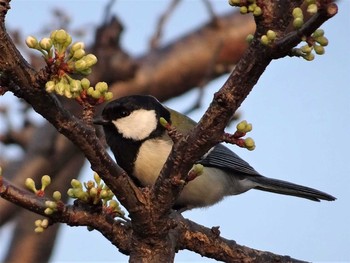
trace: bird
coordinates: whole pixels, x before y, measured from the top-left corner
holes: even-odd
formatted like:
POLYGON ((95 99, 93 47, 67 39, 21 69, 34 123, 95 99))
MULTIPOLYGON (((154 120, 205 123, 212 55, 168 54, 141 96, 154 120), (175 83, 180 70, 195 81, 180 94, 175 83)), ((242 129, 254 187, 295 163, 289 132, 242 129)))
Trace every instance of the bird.
MULTIPOLYGON (((177 129, 181 134, 186 135, 197 124, 192 119, 160 103, 155 97, 148 95, 132 95, 116 99, 106 104, 101 115, 94 119, 94 124, 102 125, 107 143, 115 157, 117 164, 124 169, 137 185, 141 187, 149 187, 153 186, 172 149, 173 143, 166 129, 160 122, 160 118, 164 118, 169 124, 177 129)), ((219 143, 213 147, 195 163, 203 165, 203 169, 201 174, 186 184, 175 203, 172 209, 184 211, 196 208, 209 207, 221 201, 224 197, 243 193, 251 189, 255 189, 279 194, 299 197, 315 201, 325 200, 330 201, 337 200, 333 196, 319 190, 285 181, 266 177, 257 172, 254 168, 223 144, 219 143)))

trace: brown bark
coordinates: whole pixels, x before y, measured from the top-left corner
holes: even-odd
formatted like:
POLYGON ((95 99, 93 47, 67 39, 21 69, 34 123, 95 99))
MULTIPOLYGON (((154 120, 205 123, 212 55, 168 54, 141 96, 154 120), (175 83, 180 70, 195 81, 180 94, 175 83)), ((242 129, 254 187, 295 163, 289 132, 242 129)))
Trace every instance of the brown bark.
MULTIPOLYGON (((36 213, 44 216, 44 200, 14 186, 27 177, 38 178, 48 172, 56 181, 55 187, 63 192, 72 177, 76 177, 81 167, 84 155, 114 193, 130 214, 131 222, 113 220, 103 214, 91 212, 91 207, 77 206, 65 206, 49 217, 51 224, 61 222, 69 225, 90 226, 99 231, 125 254, 130 254, 130 262, 166 262, 173 259, 177 250, 188 249, 205 256, 228 262, 260 262, 264 261, 299 262, 294 259, 237 245, 234 241, 223 239, 215 229, 210 230, 183 218, 171 209, 182 188, 181 184, 174 184, 174 179, 184 179, 191 165, 211 147, 221 140, 224 129, 233 114, 252 89, 271 60, 289 55, 292 48, 301 41, 302 35, 309 35, 329 18, 336 14, 336 6, 330 1, 319 1, 319 12, 308 20, 299 31, 291 30, 291 11, 295 6, 300 5, 302 1, 256 1, 263 10, 263 16, 256 18, 256 31, 254 40, 246 51, 245 36, 255 29, 252 17, 231 14, 216 18, 208 24, 167 46, 155 48, 140 58, 132 58, 110 39, 117 41, 122 28, 116 19, 99 29, 93 49, 101 62, 91 77, 93 82, 108 79, 115 97, 131 94, 152 94, 163 100, 177 95, 231 70, 233 64, 237 66, 224 85, 216 94, 211 105, 193 132, 177 142, 153 189, 138 189, 126 174, 107 154, 92 125, 80 118, 81 110, 74 106, 74 102, 60 101, 56 97, 46 93, 43 87, 48 77, 45 70, 37 72, 29 66, 15 47, 4 26, 5 16, 8 10, 9 1, 0 0, 0 86, 3 91, 10 91, 27 102, 60 132, 76 145, 74 146, 55 131, 40 137, 41 141, 50 142, 43 146, 33 139, 27 144, 27 154, 18 170, 14 168, 11 176, 5 173, 6 178, 14 178, 13 182, 0 176, 0 197, 36 213), (260 43, 260 36, 266 33, 267 29, 274 29, 280 36, 272 46, 265 46, 260 43), (54 159, 42 158, 49 153, 54 159)), ((26 255, 26 262, 47 261, 50 253, 36 253, 43 244, 47 244, 47 252, 52 250, 56 229, 39 238, 33 237, 32 228, 19 219, 13 243, 6 260, 13 262, 23 262, 23 258, 14 256, 22 250, 33 252, 26 255)), ((24 214, 0 199, 0 225, 19 215, 24 218, 24 214)))

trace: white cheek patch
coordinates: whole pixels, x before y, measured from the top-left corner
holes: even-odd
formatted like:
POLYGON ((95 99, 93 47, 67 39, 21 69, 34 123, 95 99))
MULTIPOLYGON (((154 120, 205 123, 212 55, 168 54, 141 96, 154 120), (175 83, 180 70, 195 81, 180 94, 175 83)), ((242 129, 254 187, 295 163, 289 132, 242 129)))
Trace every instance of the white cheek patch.
POLYGON ((115 125, 115 126, 119 132, 124 138, 131 139, 137 141, 142 140, 146 138, 156 129, 158 121, 154 110, 148 110, 140 109, 134 111, 129 115, 123 118, 118 119, 111 122, 115 125))

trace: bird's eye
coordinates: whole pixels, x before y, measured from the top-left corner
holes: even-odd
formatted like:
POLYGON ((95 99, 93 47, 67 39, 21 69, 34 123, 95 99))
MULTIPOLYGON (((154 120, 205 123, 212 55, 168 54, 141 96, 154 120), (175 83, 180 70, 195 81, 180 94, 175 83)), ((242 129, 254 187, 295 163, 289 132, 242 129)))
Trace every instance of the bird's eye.
POLYGON ((124 109, 119 112, 120 117, 125 117, 131 114, 130 113, 128 110, 124 109))

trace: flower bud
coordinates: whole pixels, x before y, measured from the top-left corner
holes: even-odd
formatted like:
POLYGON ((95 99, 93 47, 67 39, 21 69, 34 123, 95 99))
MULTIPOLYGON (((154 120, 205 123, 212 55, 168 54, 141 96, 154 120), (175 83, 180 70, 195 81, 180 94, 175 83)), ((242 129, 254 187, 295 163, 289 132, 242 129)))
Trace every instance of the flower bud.
POLYGON ((108 90, 108 86, 106 82, 99 82, 95 85, 95 89, 102 93, 104 93, 108 90))
POLYGON ((41 181, 42 185, 41 190, 44 190, 49 184, 50 186, 51 180, 51 179, 49 175, 44 175, 43 177, 42 175, 41 181))
POLYGON ((31 178, 27 178, 25 181, 25 186, 30 190, 35 193, 37 192, 37 191, 34 180, 31 178))
POLYGON ((77 188, 82 189, 82 185, 80 181, 76 179, 72 179, 71 181, 71 185, 73 188, 77 188))
POLYGON ((93 92, 91 94, 92 97, 96 99, 98 99, 102 96, 101 95, 100 91, 96 90, 93 90, 93 92))
POLYGON ((78 92, 81 91, 82 87, 81 86, 81 81, 77 80, 75 80, 73 79, 70 83, 70 91, 74 92, 78 92))
POLYGON ((88 68, 88 66, 85 60, 81 59, 77 61, 76 61, 74 65, 76 71, 80 71, 84 70, 88 68))
POLYGON ((90 87, 90 82, 87 78, 83 78, 82 80, 81 78, 81 82, 80 80, 82 88, 86 90, 87 89, 90 87))
POLYGON ((323 55, 325 52, 325 50, 323 46, 319 45, 314 45, 314 49, 316 53, 316 54, 321 55, 323 55))
POLYGON ((44 38, 40 40, 39 44, 42 49, 49 51, 52 47, 53 43, 52 45, 52 40, 49 38, 44 38))
POLYGON ((269 40, 275 40, 276 38, 276 33, 272 30, 268 30, 266 34, 269 40))
POLYGON ((293 25, 295 29, 300 29, 304 23, 303 18, 298 17, 293 20, 293 25))
POLYGON ((48 81, 47 83, 46 81, 45 87, 46 91, 50 93, 54 91, 55 89, 55 82, 53 81, 48 81))
POLYGON ((56 202, 57 201, 61 200, 61 193, 59 191, 55 191, 53 194, 53 198, 56 202))
POLYGON ((61 29, 55 32, 54 39, 57 43, 61 44, 65 44, 67 40, 69 35, 68 34, 65 30, 61 29))
POLYGON ((301 8, 297 7, 293 9, 292 14, 294 18, 299 18, 303 19, 303 12, 301 8))
POLYGON ((30 48, 37 48, 38 46, 38 40, 36 38, 32 36, 28 36, 25 41, 27 46, 30 48))
POLYGON ((84 49, 85 48, 85 44, 82 42, 76 42, 71 46, 71 50, 74 54, 74 52, 80 49, 84 49))
POLYGON ((262 13, 262 9, 258 6, 257 5, 254 9, 253 14, 255 16, 260 16, 262 13))
POLYGON ((105 102, 106 101, 108 101, 112 99, 113 97, 113 93, 111 92, 106 92, 104 95, 105 102))
POLYGON ((85 55, 85 50, 83 49, 79 49, 75 51, 74 50, 73 57, 73 58, 78 60, 84 57, 85 55))
POLYGON ((88 68, 89 67, 90 67, 97 63, 97 58, 96 56, 92 54, 90 54, 86 55, 83 59, 86 63, 88 68))

